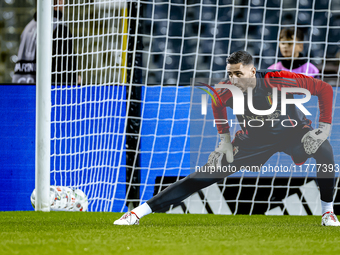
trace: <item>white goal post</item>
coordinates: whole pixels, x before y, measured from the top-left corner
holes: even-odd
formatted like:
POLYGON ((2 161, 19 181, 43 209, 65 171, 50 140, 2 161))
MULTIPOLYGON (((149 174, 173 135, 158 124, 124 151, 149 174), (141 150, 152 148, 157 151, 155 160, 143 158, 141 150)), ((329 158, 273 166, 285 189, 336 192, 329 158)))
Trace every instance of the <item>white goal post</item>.
MULTIPOLYGON (((338 144, 340 137, 339 120, 336 111, 340 106, 338 97, 339 69, 340 3, 334 0, 286 0, 138 0, 134 1, 88 0, 66 0, 60 17, 50 18, 52 54, 48 55, 56 67, 51 73, 52 83, 50 97, 52 103, 49 141, 51 162, 38 169, 49 169, 50 179, 44 177, 45 184, 64 186, 81 189, 87 195, 89 202, 89 211, 127 211, 129 205, 134 206, 146 201, 169 185, 193 171, 193 165, 203 165, 219 142, 216 129, 211 129, 212 115, 210 108, 205 116, 200 114, 200 97, 192 97, 191 79, 221 79, 225 77, 226 58, 234 51, 245 50, 254 55, 256 69, 264 69, 283 59, 279 49, 279 33, 282 28, 292 27, 301 29, 304 33, 304 46, 302 60, 313 63, 320 71, 319 78, 328 81, 334 88, 333 120, 331 140, 337 164, 340 156, 340 148, 338 144), (69 32, 60 39, 65 29, 69 32)), ((320 214, 317 185, 311 173, 282 175, 274 173, 264 178, 255 174, 239 173, 195 194, 169 211, 174 213, 259 214, 293 215, 320 214)), ((273 166, 291 165, 291 159, 282 153, 273 156, 267 163, 273 166)), ((311 119, 315 125, 318 120, 318 103, 314 98, 307 107, 314 114, 311 119)), ((340 205, 337 178, 335 197, 335 207, 340 205)), ((232 137, 240 127, 234 126, 230 129, 232 137)), ((37 183, 41 181, 37 167, 37 183)), ((37 105, 37 112, 46 108, 37 105)), ((61 7, 53 4, 53 9, 61 7)), ((44 158, 37 153, 39 160, 44 158)), ((51 69, 46 63, 45 68, 51 69)))
POLYGON ((52 44, 51 40, 52 24, 52 15, 51 0, 38 0, 37 5, 37 55, 36 104, 36 156, 35 163, 36 167, 35 174, 35 179, 36 201, 35 210, 47 212, 50 211, 50 159, 51 115, 51 48, 52 44))

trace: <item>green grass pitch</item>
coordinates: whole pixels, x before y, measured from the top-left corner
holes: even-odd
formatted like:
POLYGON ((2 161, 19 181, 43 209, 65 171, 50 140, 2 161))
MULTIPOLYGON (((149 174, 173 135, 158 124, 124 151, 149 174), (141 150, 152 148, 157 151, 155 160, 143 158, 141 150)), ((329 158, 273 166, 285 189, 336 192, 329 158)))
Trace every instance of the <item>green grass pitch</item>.
POLYGON ((340 254, 340 228, 332 227, 324 227, 320 225, 321 217, 311 216, 269 216, 255 215, 251 216, 239 215, 234 216, 210 215, 180 215, 152 214, 143 218, 139 226, 114 226, 112 222, 123 214, 117 213, 63 212, 52 212, 48 213, 36 212, 0 212, 0 254, 136 254, 169 254, 173 255, 186 254, 313 254, 340 254))

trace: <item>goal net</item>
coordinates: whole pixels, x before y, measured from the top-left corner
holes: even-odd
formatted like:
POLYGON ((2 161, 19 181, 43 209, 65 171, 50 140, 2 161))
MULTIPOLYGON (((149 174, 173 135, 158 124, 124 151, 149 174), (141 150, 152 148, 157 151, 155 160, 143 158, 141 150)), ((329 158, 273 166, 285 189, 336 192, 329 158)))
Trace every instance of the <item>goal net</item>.
MULTIPOLYGON (((127 211, 129 206, 135 206, 146 201, 172 183, 190 174, 194 165, 204 165, 219 141, 216 129, 211 129, 213 117, 209 108, 206 115, 201 115, 201 90, 194 90, 195 96, 191 85, 196 79, 223 79, 225 75, 226 59, 233 51, 245 50, 254 55, 256 69, 264 69, 283 59, 279 47, 279 33, 283 28, 292 27, 299 28, 304 32, 302 59, 315 65, 320 71, 319 77, 333 85, 334 93, 332 134, 329 139, 333 147, 336 164, 340 158, 340 133, 338 109, 340 98, 338 98, 339 71, 340 1, 308 0, 171 0, 117 1, 105 0, 69 0, 64 3, 63 16, 54 19, 53 26, 57 34, 67 27, 70 32, 64 40, 72 43, 58 43, 60 39, 53 37, 54 47, 52 60, 64 68, 52 72, 52 93, 51 184, 78 188, 84 191, 89 201, 89 211, 127 211)), ((189 213, 294 215, 321 214, 319 193, 315 179, 315 172, 303 171, 299 173, 276 171, 267 174, 239 172, 193 195, 178 205, 173 206, 168 213, 189 213)), ((266 163, 266 167, 293 167, 291 158, 282 153, 277 153, 266 163)), ((318 100, 314 98, 307 105, 314 127, 318 122, 318 100)), ((340 198, 335 190, 335 208, 340 205, 340 198)), ((240 126, 233 126, 230 130, 232 138, 240 126)), ((314 160, 308 160, 306 164, 314 164, 314 160)), ((230 119, 236 119, 229 110, 230 119)))

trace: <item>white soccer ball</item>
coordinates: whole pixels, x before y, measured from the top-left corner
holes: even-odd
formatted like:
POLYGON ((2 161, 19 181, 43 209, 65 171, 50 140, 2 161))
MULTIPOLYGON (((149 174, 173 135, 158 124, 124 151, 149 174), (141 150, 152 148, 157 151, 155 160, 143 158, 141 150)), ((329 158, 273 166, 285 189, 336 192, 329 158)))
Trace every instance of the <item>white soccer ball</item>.
POLYGON ((35 209, 35 189, 34 189, 30 197, 30 200, 33 208, 35 209))
MULTIPOLYGON (((50 206, 54 205, 55 203, 55 190, 54 186, 51 186, 50 189, 50 206)), ((33 208, 35 209, 35 205, 36 193, 36 189, 34 189, 30 197, 31 203, 33 208)))
POLYGON ((66 209, 69 210, 73 210, 73 208, 75 204, 75 196, 74 191, 70 188, 66 187, 62 187, 64 188, 64 192, 66 192, 67 196, 67 204, 66 209))
POLYGON ((75 203, 73 209, 73 211, 87 211, 88 207, 88 201, 87 197, 83 191, 79 189, 75 189, 77 190, 74 190, 75 199, 75 203))
MULTIPOLYGON (((88 202, 87 197, 83 191, 79 189, 73 190, 71 188, 60 186, 50 186, 50 207, 51 211, 87 211, 88 207, 88 202)), ((30 198, 33 208, 35 208, 36 189, 34 189, 32 193, 30 198)))
POLYGON ((54 193, 54 201, 51 205, 51 210, 64 210, 67 208, 68 204, 68 199, 66 191, 65 192, 64 187, 58 186, 51 186, 50 188, 50 192, 52 192, 52 197, 54 193))

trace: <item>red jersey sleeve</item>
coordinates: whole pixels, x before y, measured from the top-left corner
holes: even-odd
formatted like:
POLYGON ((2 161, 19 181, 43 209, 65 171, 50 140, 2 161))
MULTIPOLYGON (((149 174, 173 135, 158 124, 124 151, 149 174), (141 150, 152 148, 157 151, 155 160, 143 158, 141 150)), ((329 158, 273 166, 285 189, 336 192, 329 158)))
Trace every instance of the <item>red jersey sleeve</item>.
POLYGON ((298 74, 287 71, 277 71, 275 72, 268 72, 265 76, 265 85, 271 87, 276 87, 279 91, 283 87, 298 87, 303 88, 309 90, 311 94, 318 97, 320 113, 319 122, 332 123, 332 110, 333 90, 331 85, 318 79, 313 78, 302 74, 298 74))
MULTIPOLYGON (((227 106, 227 102, 232 96, 232 94, 230 90, 226 89, 216 89, 218 96, 215 93, 214 96, 216 104, 212 101, 212 108, 215 120, 221 119, 225 120, 229 120, 227 118, 227 112, 226 108, 227 106), (219 96, 221 100, 218 99, 219 96)), ((217 124, 217 129, 219 134, 228 133, 229 133, 229 124, 227 123, 225 124, 217 124)))

